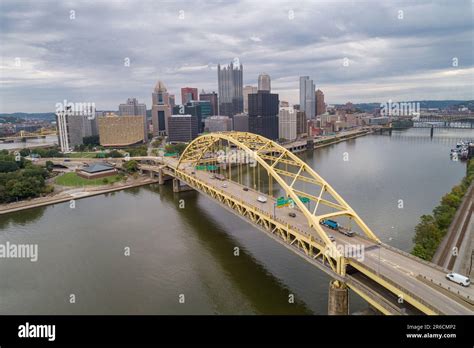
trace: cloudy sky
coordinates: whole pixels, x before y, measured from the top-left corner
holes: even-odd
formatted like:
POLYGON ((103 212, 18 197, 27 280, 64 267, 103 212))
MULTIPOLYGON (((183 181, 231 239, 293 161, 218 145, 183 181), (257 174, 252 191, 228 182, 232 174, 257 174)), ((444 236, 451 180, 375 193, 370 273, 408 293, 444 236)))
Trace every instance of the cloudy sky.
POLYGON ((283 2, 266 0, 236 1, 160 1, 104 0, 96 1, 0 0, 0 112, 54 112, 55 104, 65 99, 71 102, 95 102, 97 109, 118 109, 118 104, 133 96, 151 107, 151 92, 158 79, 162 80, 180 103, 180 88, 186 86, 217 91, 217 63, 226 64, 237 57, 244 66, 244 83, 255 85, 259 73, 266 72, 272 77, 272 90, 280 94, 280 99, 298 104, 298 76, 308 74, 325 94, 327 103, 399 101, 429 99, 474 99, 473 32, 473 1, 424 1, 420 0, 398 1, 299 1, 283 2))

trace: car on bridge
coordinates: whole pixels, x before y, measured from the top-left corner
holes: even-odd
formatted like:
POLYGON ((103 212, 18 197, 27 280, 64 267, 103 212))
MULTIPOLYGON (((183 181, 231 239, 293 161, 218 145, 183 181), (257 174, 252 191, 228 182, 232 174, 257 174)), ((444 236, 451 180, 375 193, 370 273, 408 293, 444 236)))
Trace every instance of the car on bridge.
POLYGON ((267 198, 263 196, 258 196, 257 201, 262 202, 260 203, 265 203, 267 202, 267 198))
POLYGON ((470 279, 467 277, 457 273, 451 272, 446 275, 446 278, 451 281, 459 284, 465 287, 468 287, 470 284, 470 279))

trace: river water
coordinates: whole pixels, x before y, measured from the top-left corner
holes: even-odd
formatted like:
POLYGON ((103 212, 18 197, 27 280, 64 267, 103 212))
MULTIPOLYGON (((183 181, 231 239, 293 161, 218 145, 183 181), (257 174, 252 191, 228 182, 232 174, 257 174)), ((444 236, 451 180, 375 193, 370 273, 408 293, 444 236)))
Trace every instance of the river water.
POLYGON ((9 150, 13 149, 32 148, 40 146, 42 147, 45 146, 51 146, 58 143, 58 137, 55 135, 48 135, 44 138, 32 139, 28 139, 24 142, 17 141, 17 142, 8 143, 4 143, 0 142, 0 150, 5 150, 3 149, 9 150))
MULTIPOLYGON (((0 314, 326 314, 329 277, 319 270, 204 196, 195 192, 173 194, 171 185, 160 186, 156 185, 126 190, 76 201, 75 209, 66 203, 0 216, 0 243, 38 244, 38 261, 32 262, 28 259, 0 259, 0 314), (289 294, 294 295, 295 303, 288 303, 289 294), (180 199, 184 199, 184 209, 179 208, 180 199), (234 255, 236 246, 240 252, 238 257, 234 255)), ((450 161, 449 152, 459 139, 474 138, 473 130, 436 130, 432 140, 427 129, 411 129, 387 135, 370 135, 301 154, 303 158, 336 189, 383 241, 406 251, 411 249, 414 230, 420 215, 430 212, 442 196, 461 180, 465 172, 465 163, 450 161)), ((350 294, 350 312, 366 309, 367 304, 355 294, 350 294)))

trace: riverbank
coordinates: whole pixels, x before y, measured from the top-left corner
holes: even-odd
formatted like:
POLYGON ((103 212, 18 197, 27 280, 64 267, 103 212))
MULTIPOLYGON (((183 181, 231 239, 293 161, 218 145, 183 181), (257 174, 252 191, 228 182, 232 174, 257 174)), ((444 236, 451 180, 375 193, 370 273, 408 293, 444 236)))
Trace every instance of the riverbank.
POLYGON ((355 133, 352 135, 334 136, 333 138, 321 140, 320 142, 315 142, 314 149, 316 149, 335 144, 345 141, 368 135, 374 133, 371 131, 362 131, 355 133))
POLYGON ((90 187, 78 188, 62 191, 54 195, 46 196, 18 202, 0 205, 0 215, 6 214, 23 210, 35 208, 84 198, 127 189, 151 184, 159 182, 157 180, 146 177, 141 177, 137 179, 134 179, 132 183, 116 183, 112 185, 104 185, 96 187, 90 187))
POLYGON ((469 276, 474 275, 471 265, 471 259, 474 247, 474 236, 473 232, 474 220, 473 216, 474 204, 474 182, 472 182, 464 197, 462 202, 457 210, 453 220, 448 229, 448 231, 437 250, 433 258, 432 262, 455 272, 469 276))
POLYGON ((315 139, 307 139, 297 140, 281 145, 288 150, 294 153, 304 152, 311 149, 307 147, 312 143, 312 149, 317 149, 323 147, 339 143, 348 140, 374 133, 371 129, 356 129, 358 130, 342 131, 333 135, 329 135, 321 136, 315 139))
POLYGON ((436 263, 443 263, 446 267, 445 260, 449 259, 449 265, 452 267, 450 252, 445 248, 449 248, 452 243, 458 248, 459 237, 454 244, 455 235, 460 234, 461 241, 464 236, 466 225, 463 221, 462 225, 459 219, 467 217, 470 222, 471 185, 474 181, 474 159, 467 163, 466 175, 462 180, 460 184, 453 187, 451 191, 442 197, 439 205, 433 209, 432 215, 422 215, 421 220, 415 228, 415 235, 413 239, 415 244, 411 253, 427 261, 432 261, 436 263))

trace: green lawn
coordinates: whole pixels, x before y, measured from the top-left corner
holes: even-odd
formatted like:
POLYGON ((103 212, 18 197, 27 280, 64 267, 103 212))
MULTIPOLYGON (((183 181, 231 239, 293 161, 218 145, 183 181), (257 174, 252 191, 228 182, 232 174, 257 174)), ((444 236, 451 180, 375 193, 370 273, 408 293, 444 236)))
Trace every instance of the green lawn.
POLYGON ((68 157, 73 158, 95 158, 97 154, 96 152, 74 152, 76 153, 72 153, 68 154, 68 157))
POLYGON ((104 178, 92 179, 85 179, 79 176, 74 172, 70 172, 57 177, 55 180, 56 184, 64 186, 80 186, 99 185, 103 185, 106 183, 102 180, 107 179, 109 183, 117 182, 121 179, 119 175, 115 175, 104 178))

